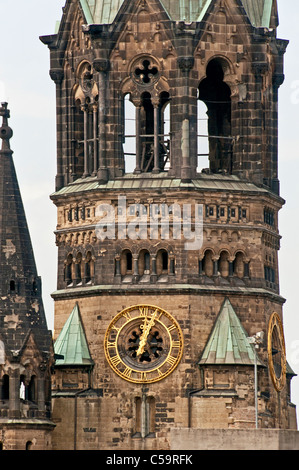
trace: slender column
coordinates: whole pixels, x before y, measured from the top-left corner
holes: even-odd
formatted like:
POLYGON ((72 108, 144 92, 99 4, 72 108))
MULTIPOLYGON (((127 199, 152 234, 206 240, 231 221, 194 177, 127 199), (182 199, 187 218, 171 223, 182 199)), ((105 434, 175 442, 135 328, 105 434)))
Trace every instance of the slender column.
POLYGON ((63 162, 62 141, 62 137, 61 133, 62 129, 62 112, 61 108, 62 104, 62 81, 64 77, 64 73, 62 69, 50 69, 50 75, 51 79, 55 82, 56 88, 56 100, 57 104, 56 119, 57 144, 57 163, 56 186, 56 190, 61 189, 64 185, 63 162))
POLYGON ((11 418, 18 418, 20 415, 20 380, 19 369, 17 369, 13 371, 13 372, 9 377, 9 414, 11 418))
POLYGON ((136 114, 135 118, 136 124, 136 164, 135 173, 141 173, 142 171, 141 166, 140 168, 141 158, 141 138, 140 140, 141 126, 140 119, 141 107, 139 103, 136 107, 136 114))
POLYGON ((154 164, 153 173, 158 173, 160 172, 159 159, 159 111, 158 104, 154 104, 154 164))
POLYGON ((119 282, 121 281, 121 268, 120 257, 118 254, 115 259, 115 280, 119 282))
POLYGON ((42 377, 37 377, 37 395, 38 411, 39 417, 44 417, 45 415, 45 383, 43 375, 42 377))
POLYGON ((190 140, 190 113, 189 80, 189 75, 194 65, 194 60, 193 56, 183 56, 178 58, 178 66, 181 72, 180 81, 183 94, 182 99, 182 118, 181 133, 182 137, 181 142, 182 162, 181 167, 181 177, 183 181, 187 182, 191 180, 191 176, 194 171, 193 166, 191 169, 191 161, 193 160, 191 155, 190 140))
POLYGON ((150 279, 151 283, 156 283, 157 281, 156 261, 156 257, 154 254, 151 258, 151 272, 150 279))
POLYGON ((134 262, 133 281, 136 282, 137 282, 139 277, 138 266, 138 257, 137 257, 135 259, 134 257, 134 262))
POLYGON ((99 145, 98 154, 99 162, 97 174, 99 180, 103 182, 108 182, 108 171, 106 157, 106 115, 107 105, 106 101, 107 85, 107 72, 109 71, 110 65, 109 60, 99 58, 94 61, 93 65, 96 71, 99 72, 99 79, 98 83, 99 93, 98 116, 99 134, 99 145))
POLYGON ((98 153, 97 134, 97 117, 98 113, 97 106, 95 103, 93 106, 93 141, 94 145, 93 150, 93 176, 95 176, 97 175, 98 163, 98 153))
POLYGON ((88 135, 88 107, 85 105, 81 108, 84 114, 84 170, 83 177, 87 177, 89 173, 88 172, 88 141, 87 143, 88 135))
POLYGON ((218 276, 218 272, 219 266, 218 268, 219 262, 219 257, 214 257, 213 260, 213 276, 218 276))

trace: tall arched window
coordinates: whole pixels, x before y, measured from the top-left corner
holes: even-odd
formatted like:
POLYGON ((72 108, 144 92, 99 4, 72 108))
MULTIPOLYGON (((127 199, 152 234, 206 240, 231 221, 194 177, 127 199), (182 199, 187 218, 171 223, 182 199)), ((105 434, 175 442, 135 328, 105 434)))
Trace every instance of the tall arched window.
POLYGON ((131 251, 127 249, 122 251, 120 258, 120 275, 121 273, 122 282, 130 282, 132 281, 133 273, 133 259, 131 251))
POLYGON ((65 266, 65 281, 67 286, 68 286, 72 285, 73 279, 73 258, 72 254, 68 254, 65 266))
POLYGON ((197 110, 197 150, 198 148, 197 155, 197 171, 201 172, 203 170, 209 168, 209 157, 208 124, 208 110, 206 104, 202 101, 198 99, 197 110))
POLYGON ((136 111, 134 105, 130 99, 130 95, 126 94, 124 98, 124 111, 123 109, 124 116, 124 131, 123 148, 125 167, 125 173, 131 173, 135 170, 135 165, 134 156, 136 159, 136 111))
POLYGON ((159 250, 157 254, 157 275, 159 276, 163 274, 168 274, 168 267, 169 269, 168 263, 169 265, 168 252, 164 249, 160 250, 159 250))
POLYGON ((203 101, 207 106, 208 122, 209 148, 209 167, 212 172, 218 172, 223 171, 230 174, 232 170, 231 123, 231 92, 230 88, 224 81, 224 71, 228 68, 228 64, 224 59, 216 58, 208 63, 206 71, 206 78, 199 84, 199 100, 203 101))

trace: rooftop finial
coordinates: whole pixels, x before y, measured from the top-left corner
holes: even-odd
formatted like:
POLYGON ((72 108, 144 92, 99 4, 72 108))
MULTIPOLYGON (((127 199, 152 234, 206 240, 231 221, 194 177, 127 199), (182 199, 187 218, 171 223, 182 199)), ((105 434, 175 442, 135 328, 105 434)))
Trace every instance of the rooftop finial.
POLYGON ((10 116, 10 112, 7 107, 8 103, 7 102, 3 102, 2 104, 1 102, 0 112, 0 116, 2 116, 2 125, 0 129, 0 137, 2 140, 2 146, 1 151, 5 151, 10 150, 10 146, 9 141, 12 137, 13 133, 12 129, 8 126, 8 119, 10 116))

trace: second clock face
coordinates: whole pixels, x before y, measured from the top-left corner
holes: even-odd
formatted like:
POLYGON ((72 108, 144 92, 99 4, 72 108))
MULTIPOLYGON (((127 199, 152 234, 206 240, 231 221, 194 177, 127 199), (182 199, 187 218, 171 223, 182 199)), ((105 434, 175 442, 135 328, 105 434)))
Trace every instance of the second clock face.
POLYGON ((183 336, 179 325, 172 315, 161 308, 149 305, 136 305, 128 308, 119 313, 112 321, 107 330, 104 343, 105 349, 105 354, 110 366, 119 376, 128 381, 136 383, 150 383, 159 381, 169 375, 177 366, 181 359, 183 351, 183 336))

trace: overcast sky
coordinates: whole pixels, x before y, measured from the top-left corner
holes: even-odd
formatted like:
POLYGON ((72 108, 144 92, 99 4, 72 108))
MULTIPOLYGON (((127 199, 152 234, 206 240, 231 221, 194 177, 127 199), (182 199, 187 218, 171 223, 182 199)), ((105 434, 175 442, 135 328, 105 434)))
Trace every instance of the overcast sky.
MULTIPOLYGON (((50 295, 56 288, 57 250, 53 233, 56 225, 56 209, 48 197, 55 190, 54 183, 56 169, 55 86, 49 77, 49 50, 39 41, 39 36, 54 33, 56 21, 60 19, 65 0, 0 0, 0 16, 1 20, 0 37, 0 100, 8 101, 11 112, 10 124, 14 132, 11 142, 15 164, 33 244, 38 271, 42 278, 44 303, 48 320, 49 328, 53 330, 53 302, 50 295)), ((299 53, 299 0, 278 0, 280 23, 277 37, 290 40, 285 59, 285 71, 286 79, 279 92, 279 176, 281 183, 281 196, 286 200, 286 204, 280 213, 280 232, 282 236, 281 249, 279 254, 281 295, 287 299, 284 309, 284 322, 288 361, 295 371, 299 374, 299 317, 297 295, 299 276, 299 258, 298 239, 299 229, 298 212, 299 190, 299 53)), ((299 376, 292 381, 292 401, 299 407, 299 376)))

